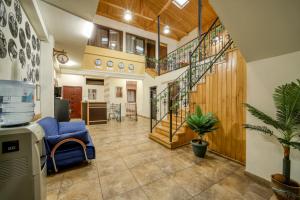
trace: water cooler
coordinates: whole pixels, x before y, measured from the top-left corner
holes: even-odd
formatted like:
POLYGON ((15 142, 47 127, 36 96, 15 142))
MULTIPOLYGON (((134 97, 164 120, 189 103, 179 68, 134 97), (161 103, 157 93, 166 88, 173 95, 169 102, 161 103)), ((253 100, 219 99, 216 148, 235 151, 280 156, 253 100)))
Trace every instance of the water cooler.
POLYGON ((45 136, 43 130, 37 123, 33 123, 27 126, 8 128, 0 128, 0 200, 46 200, 46 155, 43 137, 45 136))

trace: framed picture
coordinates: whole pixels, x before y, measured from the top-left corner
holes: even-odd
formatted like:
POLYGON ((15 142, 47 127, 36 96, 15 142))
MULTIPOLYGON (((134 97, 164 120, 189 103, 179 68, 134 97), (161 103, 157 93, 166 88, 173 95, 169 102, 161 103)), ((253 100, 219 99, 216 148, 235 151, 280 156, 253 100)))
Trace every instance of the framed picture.
POLYGON ((40 101, 40 85, 38 84, 36 84, 36 101, 40 101))
POLYGON ((96 100, 97 92, 97 90, 95 89, 88 89, 88 100, 96 100))
POLYGON ((123 94, 122 93, 122 87, 116 87, 116 97, 118 98, 122 98, 123 94))

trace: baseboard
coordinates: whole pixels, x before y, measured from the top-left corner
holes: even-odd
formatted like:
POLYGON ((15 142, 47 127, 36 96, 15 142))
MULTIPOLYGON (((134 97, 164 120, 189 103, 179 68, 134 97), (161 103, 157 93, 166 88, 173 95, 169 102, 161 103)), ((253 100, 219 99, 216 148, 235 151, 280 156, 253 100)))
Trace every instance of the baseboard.
POLYGON ((137 116, 145 119, 150 119, 150 118, 142 115, 139 115, 137 116))
POLYGON ((247 171, 244 171, 244 174, 252 179, 257 182, 268 187, 270 187, 271 182, 267 180, 252 173, 247 171))

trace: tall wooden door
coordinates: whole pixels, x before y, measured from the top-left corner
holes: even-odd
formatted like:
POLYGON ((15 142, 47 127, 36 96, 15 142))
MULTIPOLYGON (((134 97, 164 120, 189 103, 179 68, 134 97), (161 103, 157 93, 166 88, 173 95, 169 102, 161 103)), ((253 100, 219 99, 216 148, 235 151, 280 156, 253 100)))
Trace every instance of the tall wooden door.
POLYGON ((63 86, 63 99, 65 99, 69 101, 71 112, 70 117, 73 118, 81 118, 81 109, 82 93, 82 89, 81 87, 67 86, 63 86))

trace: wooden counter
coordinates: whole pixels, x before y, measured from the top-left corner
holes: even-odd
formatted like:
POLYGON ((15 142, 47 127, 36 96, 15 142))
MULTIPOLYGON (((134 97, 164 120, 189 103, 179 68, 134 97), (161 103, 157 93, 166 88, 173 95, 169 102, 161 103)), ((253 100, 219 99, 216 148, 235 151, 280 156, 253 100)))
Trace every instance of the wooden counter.
POLYGON ((86 123, 87 125, 102 124, 106 124, 107 122, 107 103, 105 102, 82 102, 82 118, 86 123))

